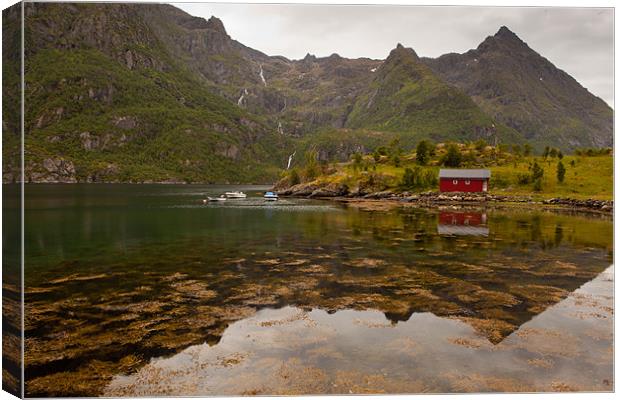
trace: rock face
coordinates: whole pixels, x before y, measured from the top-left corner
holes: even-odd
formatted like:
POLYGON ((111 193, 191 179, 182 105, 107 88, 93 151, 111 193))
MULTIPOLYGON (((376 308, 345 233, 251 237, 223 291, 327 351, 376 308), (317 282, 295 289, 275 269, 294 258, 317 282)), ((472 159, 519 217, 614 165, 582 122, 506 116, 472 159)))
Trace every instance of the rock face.
POLYGON ((31 166, 26 168, 25 175, 26 182, 57 183, 77 183, 75 166, 71 161, 60 158, 48 158, 43 161, 41 166, 31 166))
POLYGON ((564 150, 569 150, 578 147, 598 147, 611 146, 613 137, 613 111, 602 99, 593 95, 568 74, 557 68, 548 60, 533 50, 514 33, 506 27, 501 27, 495 35, 487 37, 478 47, 463 54, 450 53, 435 59, 422 60, 445 81, 462 89, 490 116, 520 132, 526 139, 534 143, 552 144, 564 150))

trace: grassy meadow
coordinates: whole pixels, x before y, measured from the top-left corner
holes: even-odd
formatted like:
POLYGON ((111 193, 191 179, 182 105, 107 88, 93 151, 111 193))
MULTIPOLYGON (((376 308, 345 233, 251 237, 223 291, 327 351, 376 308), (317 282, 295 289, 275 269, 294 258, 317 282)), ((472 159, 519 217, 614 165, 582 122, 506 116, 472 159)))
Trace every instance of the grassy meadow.
POLYGON ((367 155, 355 154, 350 161, 342 163, 327 163, 313 162, 312 155, 307 154, 304 165, 285 173, 281 182, 285 184, 307 183, 313 182, 320 186, 330 186, 345 185, 351 190, 358 188, 367 191, 391 190, 397 192, 415 192, 437 191, 438 187, 437 177, 440 168, 486 168, 491 170, 490 193, 498 195, 531 196, 535 199, 545 199, 556 197, 608 200, 613 199, 613 156, 605 151, 595 155, 588 155, 584 152, 579 155, 564 155, 553 149, 550 155, 523 155, 519 147, 509 149, 504 146, 496 147, 472 143, 464 144, 440 144, 432 145, 426 160, 418 159, 416 150, 406 154, 393 148, 384 148, 367 155), (562 180, 557 176, 560 162, 565 170, 562 180), (451 150, 456 159, 448 159, 451 150))

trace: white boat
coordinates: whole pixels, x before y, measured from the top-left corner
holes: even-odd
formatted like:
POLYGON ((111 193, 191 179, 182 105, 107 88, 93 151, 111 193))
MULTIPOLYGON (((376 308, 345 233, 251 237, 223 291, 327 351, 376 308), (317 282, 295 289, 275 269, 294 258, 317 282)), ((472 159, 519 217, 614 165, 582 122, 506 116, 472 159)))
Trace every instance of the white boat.
POLYGON ((246 198, 247 196, 246 194, 240 191, 234 191, 230 192, 226 192, 225 195, 228 198, 246 198))
POLYGON ((278 200, 278 196, 277 193, 269 191, 270 192, 266 192, 264 196, 264 199, 268 201, 274 201, 278 200))
POLYGON ((211 202, 217 202, 226 201, 227 199, 227 197, 223 195, 219 196, 221 197, 208 197, 208 201, 211 202))

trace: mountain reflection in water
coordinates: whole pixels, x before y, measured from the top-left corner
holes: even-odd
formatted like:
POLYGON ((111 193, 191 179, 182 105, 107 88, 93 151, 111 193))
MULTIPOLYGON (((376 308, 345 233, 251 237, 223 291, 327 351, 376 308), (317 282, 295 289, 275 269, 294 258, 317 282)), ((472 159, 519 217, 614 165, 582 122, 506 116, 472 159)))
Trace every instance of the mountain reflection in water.
POLYGON ((457 318, 440 318, 430 313, 413 313, 408 320, 394 323, 377 311, 342 310, 332 314, 320 309, 307 310, 289 306, 278 309, 263 309, 253 316, 232 324, 217 345, 202 344, 189 347, 171 358, 156 358, 131 376, 116 376, 103 393, 109 396, 154 396, 172 393, 176 395, 295 394, 327 393, 332 394, 451 392, 592 390, 611 390, 612 369, 607 366, 612 357, 611 347, 599 342, 610 339, 612 299, 595 294, 602 289, 610 291, 613 285, 612 267, 531 321, 523 325, 499 344, 494 344, 478 335, 472 327, 457 318), (582 369, 572 367, 578 359, 582 369), (576 314, 582 318, 572 320, 576 314))
MULTIPOLYGON (((31 396, 92 396, 106 394, 240 394, 457 391, 611 390, 612 307, 607 302, 612 288, 592 281, 612 263, 612 219, 523 210, 503 211, 490 210, 466 211, 470 226, 488 226, 487 236, 444 235, 437 232, 444 218, 440 212, 403 207, 382 211, 343 207, 330 202, 289 199, 267 206, 248 188, 226 187, 251 193, 249 200, 203 207, 201 198, 224 190, 191 186, 77 187, 33 187, 26 213, 26 395, 31 396), (204 376, 188 376, 166 389, 164 375, 159 386, 152 386, 151 368, 166 365, 187 367, 186 357, 205 363, 204 376), (527 365, 542 372, 535 379, 515 367, 497 351, 517 340, 528 355, 527 365), (312 341, 315 360, 305 350, 270 344, 272 339, 294 343, 312 341), (414 378, 432 358, 436 380, 414 378), (583 307, 557 314, 554 305, 578 303, 583 307), (484 368, 468 370, 459 363, 484 364, 497 375, 487 375, 484 368), (566 354, 553 346, 573 342, 576 350, 566 354), (246 384, 225 384, 235 370, 246 384), (285 374, 258 383, 262 371, 285 374), (594 285, 593 295, 574 292, 583 285, 594 285), (371 331, 395 342, 374 341, 371 331), (358 348, 341 348, 341 343, 357 344, 358 348), (523 328, 542 329, 542 336, 523 328), (536 346, 552 346, 545 353, 536 346), (287 329, 298 329, 293 337, 287 329)), ((515 349, 510 356, 521 357, 515 349)))

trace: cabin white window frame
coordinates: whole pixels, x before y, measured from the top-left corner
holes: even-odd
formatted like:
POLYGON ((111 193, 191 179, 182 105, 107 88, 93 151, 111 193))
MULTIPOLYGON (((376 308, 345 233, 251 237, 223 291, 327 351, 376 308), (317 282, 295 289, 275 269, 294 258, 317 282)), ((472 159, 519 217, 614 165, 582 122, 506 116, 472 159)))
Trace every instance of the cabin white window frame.
POLYGON ((453 185, 457 185, 458 183, 458 179, 453 179, 452 182, 453 185))
POLYGON ((465 181, 465 185, 470 185, 471 184, 471 180, 470 179, 466 179, 465 181))

